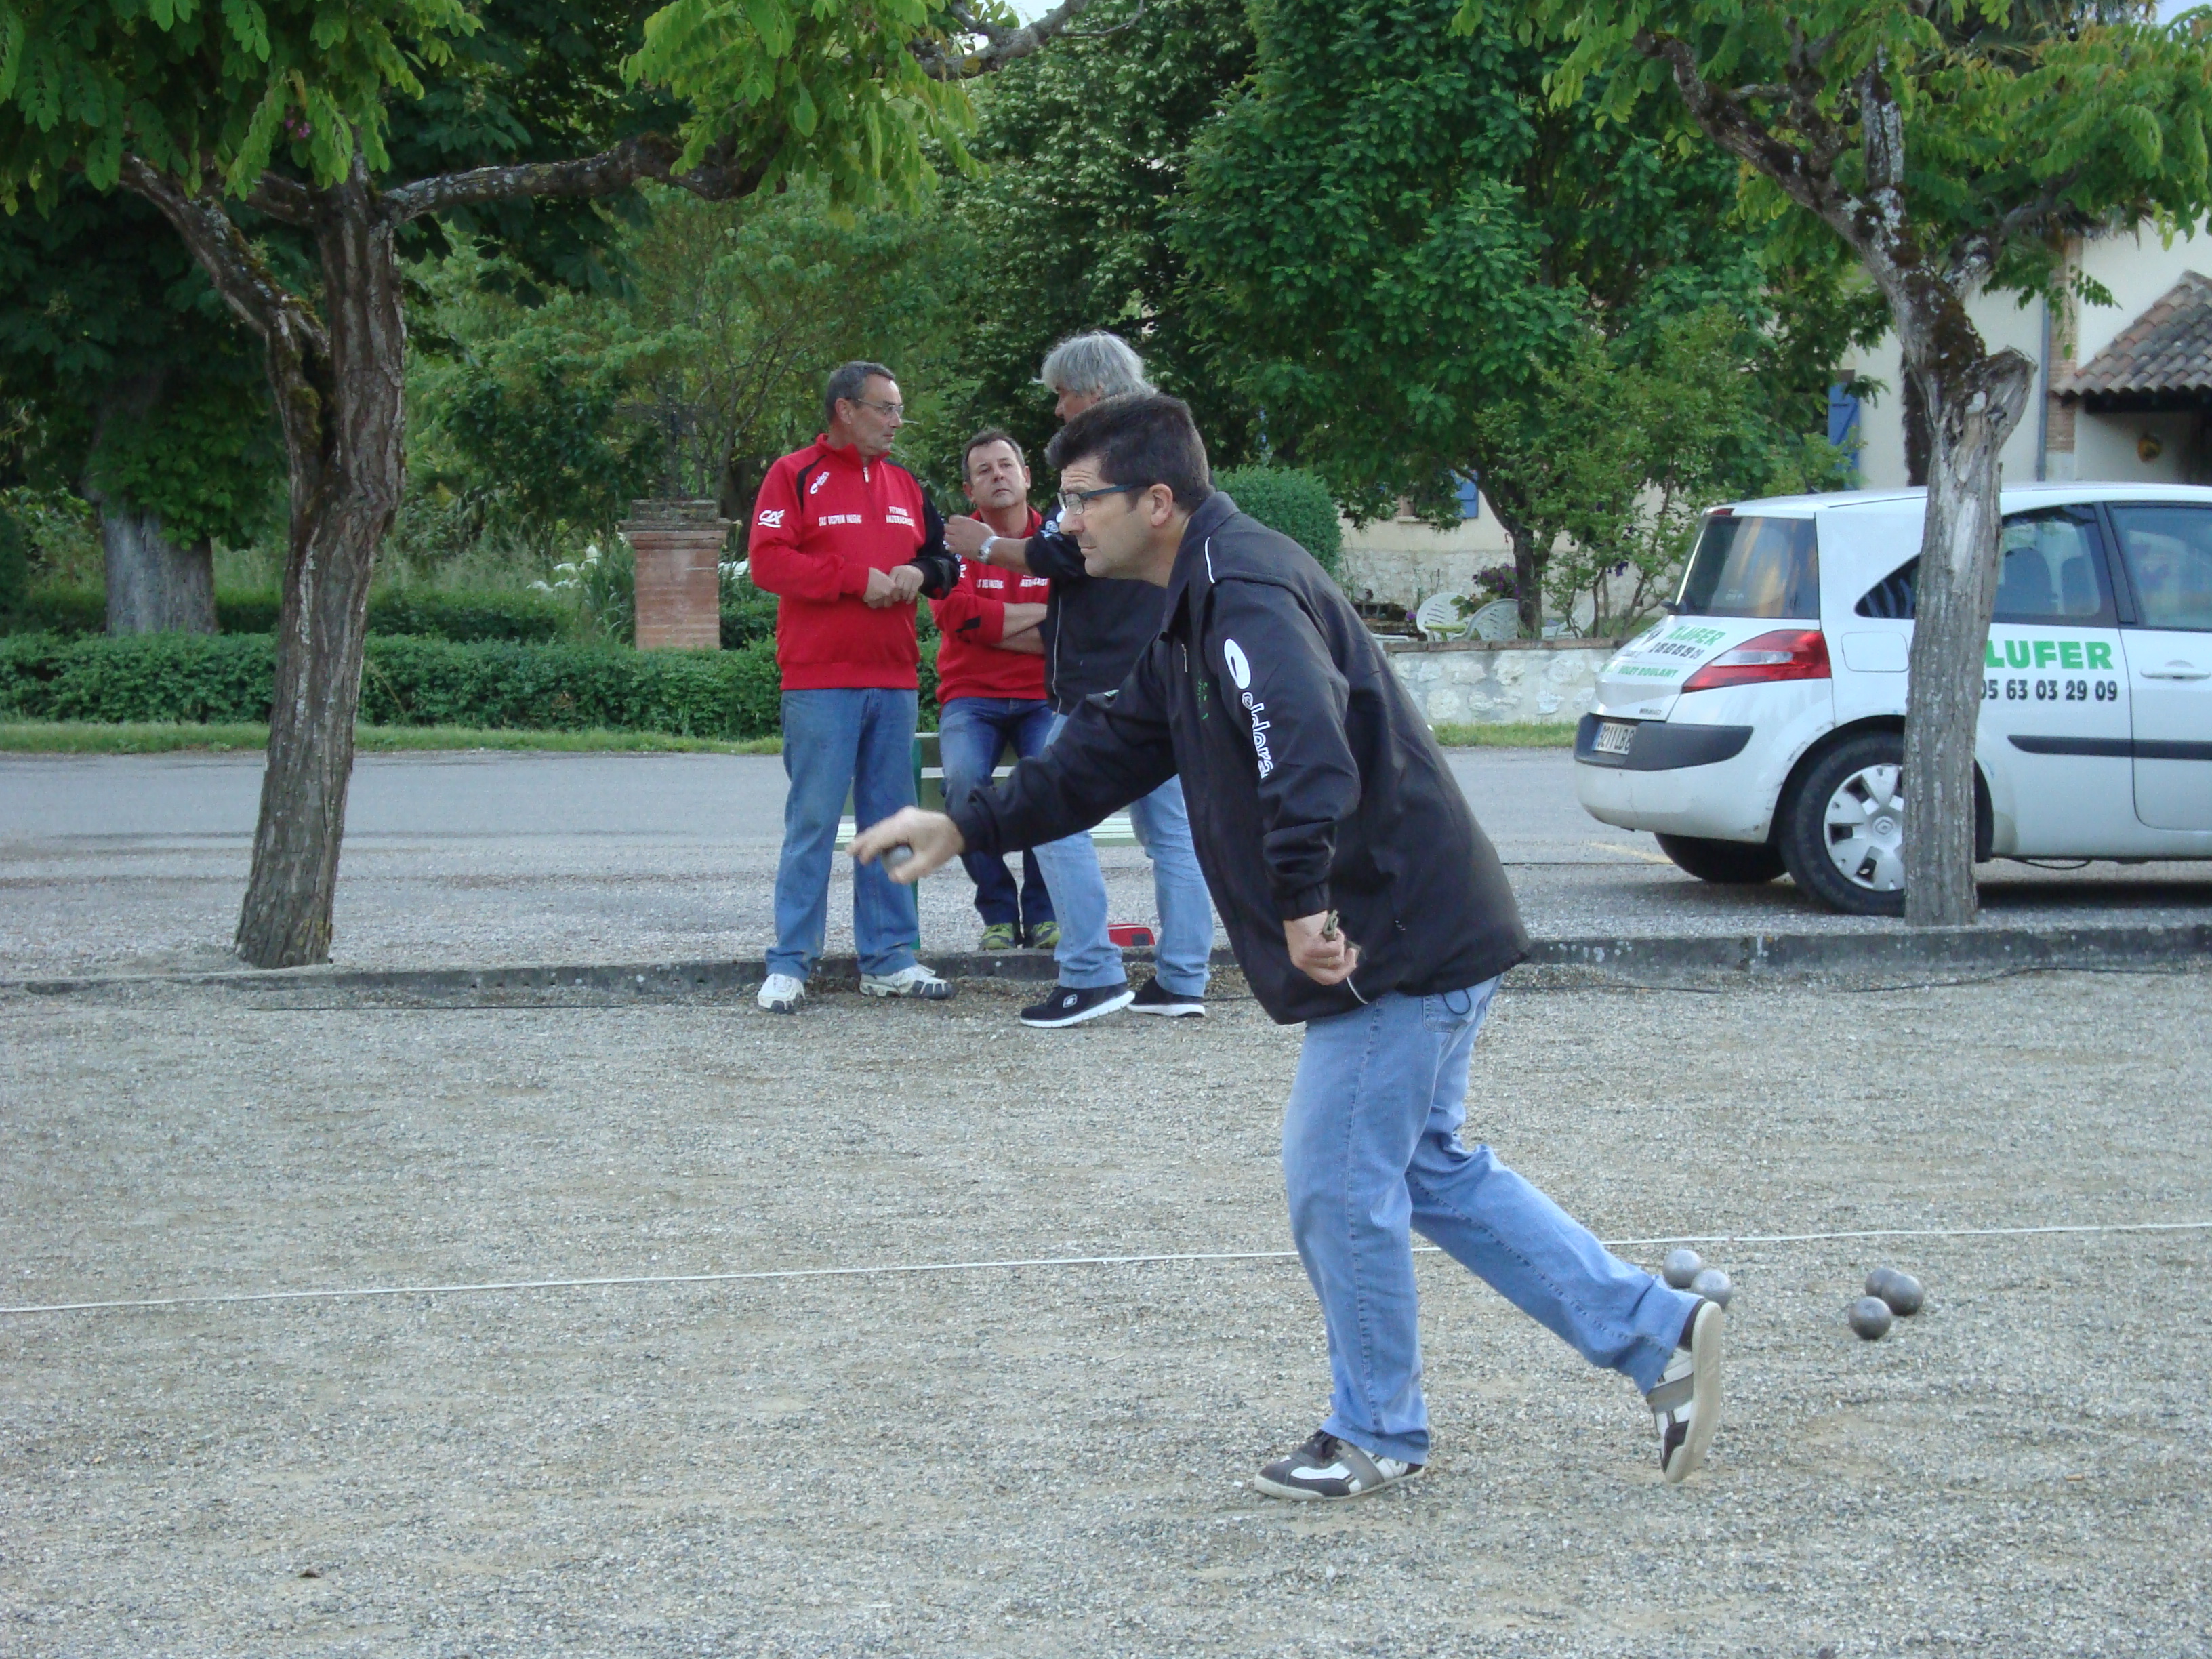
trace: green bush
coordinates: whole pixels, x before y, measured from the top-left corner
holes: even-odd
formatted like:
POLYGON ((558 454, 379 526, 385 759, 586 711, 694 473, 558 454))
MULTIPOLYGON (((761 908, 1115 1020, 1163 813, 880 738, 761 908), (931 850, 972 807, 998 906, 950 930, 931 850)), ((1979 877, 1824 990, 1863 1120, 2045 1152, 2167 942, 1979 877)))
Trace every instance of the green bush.
POLYGON ((1239 508, 1263 524, 1299 543, 1334 579, 1340 574, 1341 524, 1336 504, 1325 483, 1313 473, 1297 469, 1255 465, 1232 469, 1215 476, 1214 483, 1234 499, 1239 508))
POLYGON ((17 616, 29 595, 29 539, 14 514, 0 507, 0 622, 17 616))
MULTIPOLYGON (((359 718, 367 724, 553 730, 620 729, 736 739, 769 736, 780 730, 780 682, 771 642, 730 652, 634 651, 602 647, 496 641, 463 643, 415 637, 372 635, 367 646, 359 718)), ((40 719, 109 722, 265 722, 273 696, 274 638, 266 635, 64 638, 52 635, 21 635, 0 641, 0 711, 40 719)))
POLYGON ((106 600, 103 588, 56 584, 31 586, 19 606, 4 620, 11 630, 70 635, 103 633, 106 627, 106 600))
MULTIPOLYGON (((390 589, 373 592, 368 612, 371 635, 415 635, 463 642, 489 641, 546 642, 557 640, 573 628, 574 607, 560 599, 528 592, 457 592, 422 589, 390 589)), ((100 588, 48 586, 33 588, 11 614, 1 605, 0 612, 16 629, 73 635, 105 633, 105 595, 100 588)), ((217 629, 224 635, 268 635, 276 632, 281 608, 280 596, 272 590, 220 588, 216 593, 217 629)))

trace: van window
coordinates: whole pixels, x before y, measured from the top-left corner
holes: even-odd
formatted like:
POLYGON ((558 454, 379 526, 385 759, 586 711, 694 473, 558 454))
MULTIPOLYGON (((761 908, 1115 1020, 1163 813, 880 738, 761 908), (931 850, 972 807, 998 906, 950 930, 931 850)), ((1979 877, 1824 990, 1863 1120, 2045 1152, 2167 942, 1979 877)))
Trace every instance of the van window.
POLYGON ((1675 606, 1676 615, 1818 620, 1818 562, 1814 525, 1812 520, 1714 515, 1708 517, 1686 570, 1675 606))
MULTIPOLYGON (((2073 507, 2014 516, 2005 520, 2002 534, 2002 564, 1992 620, 1998 623, 2055 623, 2080 626, 2111 626, 2115 619, 2096 525, 2088 508, 2073 507)), ((1860 599, 1854 609, 1859 616, 1909 619, 1916 614, 1917 556, 1899 566, 1860 599)))
POLYGON ((2169 629, 2212 630, 2212 511, 2195 507, 2114 507, 2111 509, 2144 628, 2169 629))

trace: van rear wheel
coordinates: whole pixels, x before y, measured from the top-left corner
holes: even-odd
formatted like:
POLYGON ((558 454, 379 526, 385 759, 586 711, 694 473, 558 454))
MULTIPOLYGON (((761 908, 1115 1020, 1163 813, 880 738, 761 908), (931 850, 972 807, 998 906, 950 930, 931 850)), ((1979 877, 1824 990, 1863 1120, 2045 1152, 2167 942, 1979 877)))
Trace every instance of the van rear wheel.
POLYGON ((1796 884, 1831 908, 1848 914, 1897 916, 1904 914, 1902 763, 1904 738, 1898 732, 1877 729, 1847 739, 1815 762, 1784 804, 1778 841, 1782 857, 1796 884))
POLYGON ((1772 881, 1784 872, 1785 866, 1779 852, 1770 843, 1749 843, 1659 833, 1655 836, 1662 852, 1683 871, 1704 881, 1718 884, 1759 884, 1772 881))

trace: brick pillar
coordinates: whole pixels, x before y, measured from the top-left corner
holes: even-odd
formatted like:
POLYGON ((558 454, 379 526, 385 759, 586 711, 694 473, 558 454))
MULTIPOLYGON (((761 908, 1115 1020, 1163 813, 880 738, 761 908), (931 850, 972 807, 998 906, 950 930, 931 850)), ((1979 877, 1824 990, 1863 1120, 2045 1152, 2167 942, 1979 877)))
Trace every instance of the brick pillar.
POLYGON ((633 517, 617 527, 635 555, 635 643, 640 649, 667 647, 720 648, 718 563, 731 527, 712 500, 642 500, 633 502, 633 517))

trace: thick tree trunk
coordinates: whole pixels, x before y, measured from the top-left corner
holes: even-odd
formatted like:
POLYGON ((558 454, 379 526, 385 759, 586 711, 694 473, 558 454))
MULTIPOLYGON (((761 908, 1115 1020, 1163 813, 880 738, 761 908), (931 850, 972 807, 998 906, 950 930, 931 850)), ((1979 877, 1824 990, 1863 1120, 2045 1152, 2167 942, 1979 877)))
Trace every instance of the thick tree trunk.
POLYGON ((2001 538, 1999 453, 2022 414, 2033 380, 2033 365, 2009 349, 1966 365, 1905 370, 1918 380, 1929 427, 1929 482, 1916 594, 1902 784, 1906 919, 1917 926, 1964 925, 1974 917, 1975 741, 1983 690, 1984 652, 1997 581, 2001 538))
POLYGON ((216 629, 211 549, 205 542, 193 547, 178 547, 165 536, 159 516, 109 492, 99 502, 106 588, 106 629, 112 635, 173 631, 211 635, 216 629))
MULTIPOLYGON (((1511 545, 1516 574, 1516 597, 1519 636, 1525 638, 1541 638, 1543 624, 1543 579, 1550 539, 1522 516, 1506 489, 1485 494, 1511 545)), ((1492 474, 1485 472, 1486 484, 1492 474)))
POLYGON ((294 966, 327 961, 363 658, 367 604, 375 553, 397 511, 403 481, 404 323, 392 228, 357 169, 354 180, 318 193, 314 224, 321 264, 327 360, 318 362, 270 351, 270 371, 289 450, 291 494, 289 547, 279 628, 270 737, 252 871, 235 939, 240 957, 258 968, 294 966))

